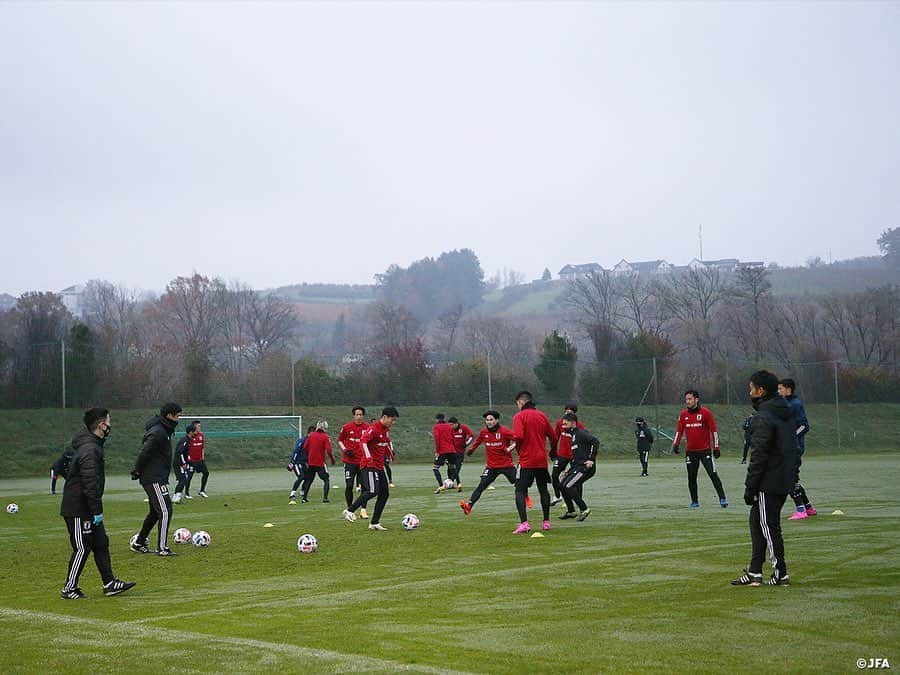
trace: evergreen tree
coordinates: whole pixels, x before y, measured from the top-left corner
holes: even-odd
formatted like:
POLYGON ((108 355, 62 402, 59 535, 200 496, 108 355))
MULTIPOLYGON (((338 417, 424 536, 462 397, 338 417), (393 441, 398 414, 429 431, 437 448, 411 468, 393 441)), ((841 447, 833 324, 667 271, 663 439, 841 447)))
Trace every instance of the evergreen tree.
POLYGON ((534 369, 535 374, 543 386, 547 394, 556 399, 566 399, 572 396, 574 389, 576 371, 577 349, 567 336, 559 334, 555 329, 544 339, 539 363, 534 369))

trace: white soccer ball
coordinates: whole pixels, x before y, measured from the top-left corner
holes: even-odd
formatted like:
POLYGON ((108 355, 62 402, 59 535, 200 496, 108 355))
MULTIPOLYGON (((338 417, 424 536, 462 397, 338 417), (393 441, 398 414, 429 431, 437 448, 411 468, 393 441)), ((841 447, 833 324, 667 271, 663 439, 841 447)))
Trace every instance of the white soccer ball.
POLYGON ((196 547, 205 547, 209 546, 211 542, 211 538, 208 532, 202 530, 198 530, 192 535, 191 540, 192 544, 196 547))
POLYGON ((11 514, 15 514, 18 513, 19 509, 18 505, 15 503, 11 503, 7 505, 6 509, 7 513, 11 514))
POLYGON ((317 551, 318 545, 316 538, 310 534, 302 534, 297 541, 297 548, 299 552, 309 554, 317 551))
POLYGON ((451 479, 447 478, 449 479, 444 480, 443 485, 444 488, 449 490, 455 487, 455 482, 451 479))
POLYGON ((190 530, 182 527, 176 530, 173 535, 173 539, 175 543, 180 544, 186 544, 192 541, 192 534, 190 530))
POLYGON ((402 526, 405 530, 413 530, 418 528, 420 524, 419 518, 415 514, 409 513, 403 517, 401 522, 402 526))

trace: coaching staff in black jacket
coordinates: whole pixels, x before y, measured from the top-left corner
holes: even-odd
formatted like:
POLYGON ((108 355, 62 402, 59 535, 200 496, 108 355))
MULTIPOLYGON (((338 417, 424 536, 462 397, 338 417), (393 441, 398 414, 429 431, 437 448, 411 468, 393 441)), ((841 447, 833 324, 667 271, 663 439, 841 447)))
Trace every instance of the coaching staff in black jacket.
POLYGON ((769 371, 762 370, 751 374, 749 385, 750 396, 757 413, 751 418, 750 433, 750 456, 745 483, 744 500, 751 508, 749 521, 752 545, 751 561, 744 575, 732 581, 733 585, 759 586, 762 582, 762 566, 767 548, 770 553, 773 572, 766 585, 786 585, 790 583, 784 556, 784 545, 780 523, 782 506, 793 487, 798 453, 793 412, 788 402, 777 394, 778 378, 769 371))
POLYGON ((75 600, 87 597, 78 586, 78 581, 88 557, 92 552, 102 580, 104 594, 108 596, 116 595, 134 587, 135 582, 124 582, 116 578, 112 571, 108 537, 105 531, 102 500, 105 484, 104 457, 104 443, 111 430, 111 423, 108 410, 103 408, 91 408, 85 412, 83 419, 86 429, 75 435, 70 444, 73 450, 67 474, 60 511, 65 520, 69 535, 72 550, 65 587, 61 591, 61 598, 75 600))
POLYGON ((152 418, 146 423, 142 446, 131 474, 132 479, 139 480, 148 496, 150 507, 149 512, 142 525, 140 532, 133 537, 130 544, 131 550, 140 553, 151 553, 147 537, 158 522, 158 555, 165 556, 176 555, 168 547, 168 534, 173 509, 168 488, 169 473, 172 462, 172 449, 171 438, 177 425, 182 409, 177 403, 169 402, 161 407, 159 415, 152 418))

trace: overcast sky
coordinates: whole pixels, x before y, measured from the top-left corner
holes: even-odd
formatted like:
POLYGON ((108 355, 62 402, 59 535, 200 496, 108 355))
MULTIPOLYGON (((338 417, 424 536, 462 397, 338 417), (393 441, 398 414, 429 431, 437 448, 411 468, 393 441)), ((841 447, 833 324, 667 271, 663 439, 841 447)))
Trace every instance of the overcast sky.
POLYGON ((303 282, 369 283, 386 268, 464 246, 475 250, 488 276, 505 267, 533 278, 571 263, 658 259, 684 265, 698 254, 698 224, 703 226, 703 256, 802 264, 812 256, 835 259, 877 254, 876 238, 900 219, 900 2, 703 3, 567 2, 248 2, 0 2, 0 291, 55 290, 94 278, 160 292, 171 278, 195 271, 264 288, 303 282))

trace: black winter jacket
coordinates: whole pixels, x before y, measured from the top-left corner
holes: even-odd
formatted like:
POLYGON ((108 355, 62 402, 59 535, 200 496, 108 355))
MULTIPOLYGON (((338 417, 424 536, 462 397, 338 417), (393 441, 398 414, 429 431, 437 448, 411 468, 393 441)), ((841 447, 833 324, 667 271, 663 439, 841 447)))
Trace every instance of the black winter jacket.
POLYGON ((132 472, 137 474, 141 484, 146 485, 153 483, 167 484, 172 463, 172 452, 171 437, 178 423, 158 415, 150 419, 145 426, 145 432, 142 442, 142 448, 138 456, 132 472))
POLYGON ((752 492, 762 492, 781 495, 789 494, 793 488, 798 452, 793 411, 784 397, 774 396, 760 400, 757 407, 758 413, 752 417, 750 428, 750 456, 745 483, 746 488, 752 492))
POLYGON ((637 451, 639 452, 650 451, 654 441, 654 437, 648 425, 644 424, 636 427, 635 433, 637 441, 637 451))
POLYGON ((585 462, 590 461, 595 462, 597 453, 599 448, 599 443, 598 439, 584 429, 575 428, 573 432, 567 432, 572 438, 571 446, 573 455, 571 463, 573 467, 580 466, 584 466, 585 462))
POLYGON ((70 462, 61 502, 60 515, 67 517, 80 517, 87 518, 103 512, 102 498, 105 486, 104 452, 103 447, 104 441, 88 430, 84 430, 75 436, 70 443, 74 453, 70 462))

